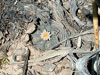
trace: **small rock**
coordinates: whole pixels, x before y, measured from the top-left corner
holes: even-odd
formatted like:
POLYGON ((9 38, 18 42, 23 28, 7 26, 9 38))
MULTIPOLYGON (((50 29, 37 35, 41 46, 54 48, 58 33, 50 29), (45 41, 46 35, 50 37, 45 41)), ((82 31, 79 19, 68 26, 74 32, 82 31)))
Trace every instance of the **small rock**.
POLYGON ((20 49, 16 50, 14 54, 17 56, 23 55, 26 51, 26 50, 22 48, 23 49, 20 49))
POLYGON ((3 34, 0 30, 0 39, 4 38, 3 37, 3 34))
POLYGON ((18 61, 22 61, 23 59, 23 57, 21 56, 17 56, 16 59, 18 61))
POLYGON ((30 23, 29 22, 28 27, 26 33, 29 34, 30 34, 35 31, 36 27, 34 24, 34 22, 30 23))
POLYGON ((30 35, 26 34, 24 35, 23 35, 21 39, 23 40, 21 41, 28 42, 29 40, 29 36, 30 35))
POLYGON ((24 49, 26 48, 20 48, 16 50, 13 55, 13 60, 16 61, 22 61, 23 60, 23 56, 24 56, 27 49, 28 48, 24 49))
POLYGON ((52 72, 55 68, 57 66, 51 63, 48 63, 43 66, 43 71, 46 72, 52 72))

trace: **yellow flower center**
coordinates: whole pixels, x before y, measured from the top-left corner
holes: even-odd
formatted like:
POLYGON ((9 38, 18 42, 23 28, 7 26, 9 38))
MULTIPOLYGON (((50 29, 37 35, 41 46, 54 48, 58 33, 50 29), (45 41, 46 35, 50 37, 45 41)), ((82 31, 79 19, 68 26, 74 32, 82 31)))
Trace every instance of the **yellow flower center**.
POLYGON ((45 32, 43 36, 45 37, 43 38, 47 38, 49 35, 49 34, 45 32))

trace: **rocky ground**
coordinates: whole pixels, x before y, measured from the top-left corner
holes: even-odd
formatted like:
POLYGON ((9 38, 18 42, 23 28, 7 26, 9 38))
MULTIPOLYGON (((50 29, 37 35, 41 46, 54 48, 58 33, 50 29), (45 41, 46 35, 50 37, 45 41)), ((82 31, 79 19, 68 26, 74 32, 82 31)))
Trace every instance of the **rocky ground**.
POLYGON ((0 0, 0 69, 0 75, 81 75, 90 74, 91 70, 88 65, 92 65, 88 58, 89 58, 96 54, 91 52, 93 51, 91 50, 95 50, 94 45, 94 36, 93 32, 92 15, 92 4, 91 0, 0 0), (84 65, 86 66, 88 67, 84 67, 84 65))

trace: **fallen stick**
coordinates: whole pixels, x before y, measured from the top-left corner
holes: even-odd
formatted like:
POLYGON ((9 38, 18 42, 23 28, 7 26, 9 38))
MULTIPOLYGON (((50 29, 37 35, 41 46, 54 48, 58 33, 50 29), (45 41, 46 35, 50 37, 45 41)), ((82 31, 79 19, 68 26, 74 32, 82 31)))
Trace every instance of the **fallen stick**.
POLYGON ((98 23, 98 6, 96 4, 95 0, 93 0, 93 4, 92 2, 93 6, 93 20, 94 30, 95 42, 96 47, 99 47, 99 36, 98 23))
POLYGON ((89 30, 88 30, 84 32, 72 35, 69 37, 63 40, 50 48, 51 49, 53 49, 62 43, 70 39, 74 38, 85 35, 89 34, 93 34, 93 29, 89 30))
MULTIPOLYGON (((73 49, 69 47, 66 47, 66 51, 64 48, 64 50, 60 50, 56 51, 57 50, 52 51, 48 54, 46 54, 38 58, 29 60, 28 63, 33 63, 34 65, 34 63, 42 61, 48 59, 61 55, 64 56, 71 52, 72 52, 73 49)), ((15 62, 10 64, 23 64, 25 62, 22 61, 20 62, 15 62)))
MULTIPOLYGON (((93 7, 92 5, 93 9, 93 19, 94 31, 95 43, 96 50, 98 47, 99 49, 99 35, 98 22, 98 7, 96 3, 96 0, 93 0, 92 1, 92 3, 93 7)), ((97 70, 97 75, 98 75, 99 71, 98 67, 99 65, 98 66, 99 61, 98 63, 99 57, 99 53, 98 53, 95 60, 95 57, 92 61, 92 66, 96 60, 97 62, 96 66, 97 70)), ((95 74, 93 70, 92 73, 94 75, 95 74)), ((100 0, 97 0, 98 1, 100 2, 100 0)))
MULTIPOLYGON (((76 50, 70 47, 64 47, 64 48, 57 50, 55 50, 47 51, 44 55, 34 59, 32 59, 28 61, 29 65, 32 64, 30 65, 35 65, 39 63, 37 62, 40 62, 57 56, 62 56, 63 57, 71 53, 71 54, 74 53, 92 53, 89 51, 83 51, 85 50, 80 51, 80 48, 78 51, 76 48, 76 50)), ((19 62, 14 62, 9 64, 23 64, 25 62, 23 61, 19 62)))

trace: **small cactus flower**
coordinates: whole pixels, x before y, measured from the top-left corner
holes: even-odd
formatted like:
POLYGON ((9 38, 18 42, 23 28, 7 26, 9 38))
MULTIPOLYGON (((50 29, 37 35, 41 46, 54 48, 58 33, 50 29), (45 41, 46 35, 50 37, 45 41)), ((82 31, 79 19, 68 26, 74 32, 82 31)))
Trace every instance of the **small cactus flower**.
POLYGON ((50 32, 49 32, 45 30, 43 30, 43 31, 40 36, 42 36, 40 37, 44 40, 50 40, 50 36, 51 36, 50 32))

